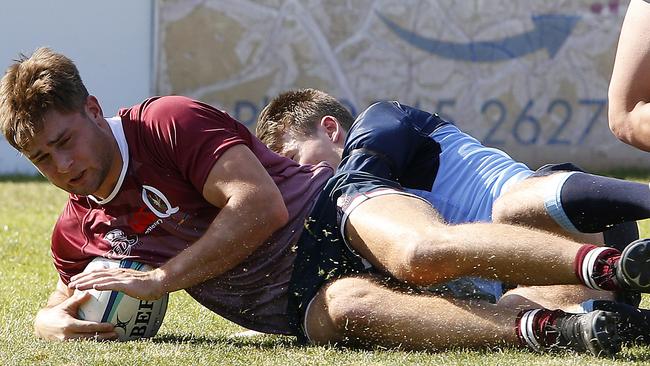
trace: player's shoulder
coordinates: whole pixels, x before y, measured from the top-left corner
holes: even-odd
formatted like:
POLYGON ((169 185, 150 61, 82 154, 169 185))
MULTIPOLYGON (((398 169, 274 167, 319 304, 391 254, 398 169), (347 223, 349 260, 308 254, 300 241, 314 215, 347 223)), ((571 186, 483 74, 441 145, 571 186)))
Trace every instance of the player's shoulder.
POLYGON ((383 117, 388 118, 402 119, 411 118, 429 118, 432 114, 428 112, 397 101, 380 101, 374 103, 359 115, 358 119, 383 117))
POLYGON ((120 109, 119 116, 133 121, 154 122, 158 123, 168 121, 181 122, 190 119, 202 118, 221 119, 228 120, 232 119, 227 113, 205 103, 183 96, 173 95, 167 96, 157 96, 149 98, 141 103, 128 108, 120 109))
POLYGON ((67 226, 77 224, 81 222, 83 216, 85 216, 91 208, 88 202, 88 198, 84 196, 79 196, 74 194, 70 194, 68 200, 60 214, 56 224, 55 229, 61 226, 67 226))
POLYGON ((396 101, 377 101, 369 106, 367 109, 360 114, 359 118, 362 118, 362 116, 377 114, 383 114, 387 113, 405 115, 405 110, 402 104, 396 101))
POLYGON ((77 246, 84 242, 83 233, 83 220, 87 215, 91 209, 87 201, 86 197, 71 194, 66 204, 60 214, 53 228, 51 240, 53 253, 58 253, 68 250, 67 248, 77 246))
POLYGON ((181 115, 184 115, 194 110, 203 109, 208 106, 185 96, 171 95, 169 96, 158 96, 149 98, 139 104, 125 110, 132 119, 147 120, 172 119, 181 115))
POLYGON ((417 122, 417 120, 426 120, 432 117, 431 113, 424 111, 396 101, 381 101, 373 104, 360 114, 354 123, 358 129, 362 126, 376 128, 388 128, 392 125, 396 128, 406 122, 409 126, 413 122, 417 122))

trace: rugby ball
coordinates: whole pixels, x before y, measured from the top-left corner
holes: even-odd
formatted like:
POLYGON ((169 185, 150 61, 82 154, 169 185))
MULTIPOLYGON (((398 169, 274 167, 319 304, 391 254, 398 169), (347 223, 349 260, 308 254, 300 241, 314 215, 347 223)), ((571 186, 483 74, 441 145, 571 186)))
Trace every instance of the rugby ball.
MULTIPOLYGON (((162 324, 166 312, 168 300, 168 293, 156 301, 147 301, 136 299, 118 291, 107 291, 87 290, 91 295, 88 300, 81 304, 78 310, 78 315, 80 319, 98 322, 108 322, 114 325, 119 341, 126 341, 152 337, 156 334, 162 324)), ((143 271, 153 270, 152 266, 130 260, 113 260, 101 257, 97 257, 88 264, 83 272, 87 272, 94 269, 109 268, 128 268, 143 271)))

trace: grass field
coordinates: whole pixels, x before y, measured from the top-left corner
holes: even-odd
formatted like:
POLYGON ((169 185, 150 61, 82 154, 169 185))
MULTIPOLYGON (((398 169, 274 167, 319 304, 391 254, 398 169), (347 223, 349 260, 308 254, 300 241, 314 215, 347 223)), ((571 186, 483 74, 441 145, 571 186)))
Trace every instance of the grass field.
MULTIPOLYGON (((84 341, 64 342, 45 342, 33 337, 32 323, 34 316, 54 287, 56 277, 49 253, 49 237, 54 222, 66 199, 66 194, 41 180, 0 178, 0 320, 0 365, 426 365, 578 365, 593 366, 597 365, 650 364, 650 347, 625 348, 615 359, 598 359, 588 356, 564 355, 542 355, 508 349, 490 352, 458 350, 434 353, 375 350, 368 351, 346 350, 329 347, 304 347, 296 345, 289 337, 263 336, 248 338, 236 338, 231 335, 244 329, 222 319, 199 305, 183 292, 172 293, 166 319, 158 335, 151 340, 121 343, 84 341)), ((642 236, 650 234, 650 222, 641 222, 642 236)), ((627 176, 646 181, 650 180, 650 176, 637 173, 627 176)), ((650 307, 649 299, 645 297, 643 307, 650 307)))

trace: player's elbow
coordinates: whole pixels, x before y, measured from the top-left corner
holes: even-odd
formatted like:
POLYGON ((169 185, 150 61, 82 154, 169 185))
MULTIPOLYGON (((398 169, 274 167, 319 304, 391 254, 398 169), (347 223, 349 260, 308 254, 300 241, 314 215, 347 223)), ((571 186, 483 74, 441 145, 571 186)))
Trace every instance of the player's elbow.
POLYGON ((289 216, 288 211, 283 201, 280 206, 279 204, 273 211, 270 224, 277 229, 281 228, 287 224, 289 220, 289 216))
POLYGON ((609 127, 613 134, 620 140, 629 143, 631 136, 633 135, 630 118, 630 113, 623 111, 618 110, 615 108, 610 108, 608 115, 608 119, 609 127))
POLYGON ((273 229, 274 231, 284 226, 288 223, 289 219, 289 213, 283 198, 279 192, 272 192, 276 194, 267 195, 265 200, 261 201, 264 206, 264 211, 266 212, 265 219, 267 226, 273 229))
POLYGON ((609 127, 612 132, 620 141, 644 151, 650 151, 650 125, 650 110, 647 103, 638 103, 634 110, 629 112, 625 111, 619 112, 610 112, 608 116, 609 118, 609 127))

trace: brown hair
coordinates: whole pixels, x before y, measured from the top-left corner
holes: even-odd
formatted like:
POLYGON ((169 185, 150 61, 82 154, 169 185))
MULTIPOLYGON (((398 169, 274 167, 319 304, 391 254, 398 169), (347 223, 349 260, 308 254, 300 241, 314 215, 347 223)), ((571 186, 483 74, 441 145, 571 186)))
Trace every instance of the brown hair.
POLYGON ((316 129, 316 124, 325 116, 335 117, 344 129, 348 130, 354 121, 354 117, 341 103, 327 93, 313 89, 301 89, 282 93, 273 99, 261 112, 257 122, 256 131, 257 137, 273 151, 280 152, 283 144, 282 137, 286 134, 291 133, 308 136, 312 135, 316 129))
POLYGON ((21 151, 25 149, 35 134, 42 130, 45 114, 52 109, 62 113, 68 113, 81 111, 89 94, 81 79, 78 71, 72 60, 47 48, 38 48, 29 58, 22 54, 7 70, 0 83, 0 129, 10 144, 15 148, 21 151))

